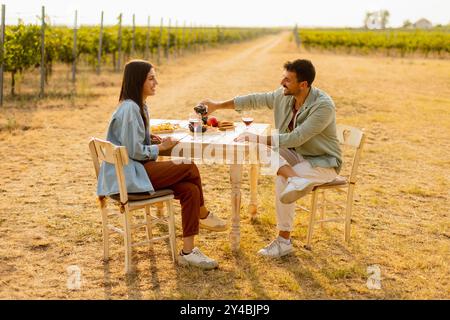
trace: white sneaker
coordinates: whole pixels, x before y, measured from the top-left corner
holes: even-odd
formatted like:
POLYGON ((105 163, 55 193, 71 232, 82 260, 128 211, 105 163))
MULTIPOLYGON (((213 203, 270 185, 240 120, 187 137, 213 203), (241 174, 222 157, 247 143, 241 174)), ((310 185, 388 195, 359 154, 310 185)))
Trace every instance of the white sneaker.
POLYGON ((199 222, 199 227, 205 229, 213 231, 224 231, 227 229, 227 225, 226 221, 225 221, 219 217, 215 216, 212 212, 209 212, 208 216, 204 219, 200 219, 199 222))
POLYGON ((201 268, 202 269, 213 269, 218 267, 218 263, 215 260, 208 257, 201 252, 199 248, 195 247, 190 254, 185 255, 179 254, 178 257, 178 263, 185 266, 189 265, 201 268))
POLYGON ((285 204, 289 204, 294 202, 298 199, 306 195, 313 190, 314 184, 311 180, 299 177, 289 177, 287 180, 288 184, 280 196, 280 201, 285 204))
POLYGON ((274 258, 279 258, 292 252, 293 252, 293 248, 292 241, 288 244, 278 238, 274 239, 270 244, 263 248, 258 251, 258 254, 264 256, 274 258))

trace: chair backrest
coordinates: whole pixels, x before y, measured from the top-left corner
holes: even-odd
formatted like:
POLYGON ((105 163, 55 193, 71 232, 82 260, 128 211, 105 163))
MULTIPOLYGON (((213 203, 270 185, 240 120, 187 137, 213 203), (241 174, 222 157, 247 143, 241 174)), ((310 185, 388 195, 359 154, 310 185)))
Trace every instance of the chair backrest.
POLYGON ((349 179, 349 183, 356 184, 356 177, 363 146, 365 141, 365 136, 364 129, 360 129, 345 125, 337 124, 337 136, 340 143, 354 148, 356 149, 354 154, 353 159, 351 166, 351 170, 349 179))
POLYGON ((117 146, 107 141, 96 138, 92 138, 89 142, 89 147, 94 165, 97 179, 99 174, 101 163, 104 161, 115 166, 115 168, 120 195, 120 200, 122 203, 126 203, 128 199, 128 196, 123 168, 123 166, 128 164, 128 156, 126 148, 123 146, 117 146))

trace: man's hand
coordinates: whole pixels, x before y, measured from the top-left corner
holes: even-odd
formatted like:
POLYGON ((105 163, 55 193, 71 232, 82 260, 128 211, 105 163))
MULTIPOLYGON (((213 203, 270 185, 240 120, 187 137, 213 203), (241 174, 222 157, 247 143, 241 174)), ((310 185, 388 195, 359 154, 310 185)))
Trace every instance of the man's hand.
POLYGON ((208 107, 208 111, 206 115, 208 115, 212 113, 218 109, 220 108, 220 103, 215 101, 213 101, 209 99, 205 99, 198 103, 201 104, 206 105, 208 107))
POLYGON ((249 132, 243 132, 245 133, 241 133, 238 137, 234 139, 234 141, 239 142, 247 142, 265 144, 263 145, 271 146, 272 144, 272 140, 270 136, 263 136, 259 135, 249 132))
POLYGON ((246 132, 242 133, 237 137, 234 140, 234 141, 239 142, 250 142, 255 143, 259 142, 260 138, 260 136, 250 132, 246 132))
POLYGON ((179 141, 178 140, 174 140, 170 137, 168 137, 162 139, 161 144, 158 145, 159 149, 160 152, 169 150, 173 148, 179 141))
POLYGON ((205 104, 208 108, 208 112, 207 115, 208 115, 219 109, 235 109, 234 101, 233 99, 225 101, 217 102, 218 101, 213 101, 209 99, 206 99, 200 102, 200 104, 205 104))

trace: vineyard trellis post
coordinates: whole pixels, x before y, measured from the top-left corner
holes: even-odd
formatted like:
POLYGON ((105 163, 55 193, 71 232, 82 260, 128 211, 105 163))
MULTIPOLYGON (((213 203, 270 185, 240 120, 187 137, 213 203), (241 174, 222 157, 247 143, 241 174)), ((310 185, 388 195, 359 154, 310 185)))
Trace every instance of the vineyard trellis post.
POLYGON ((162 41, 163 23, 163 18, 161 18, 160 27, 159 38, 158 43, 157 60, 157 61, 158 66, 161 62, 161 51, 162 41))
POLYGON ((150 32, 150 16, 148 16, 147 23, 146 44, 145 42, 145 52, 144 56, 147 61, 149 58, 149 50, 150 32))
POLYGON ((77 49, 77 11, 76 9, 75 14, 73 36, 73 49, 72 54, 73 54, 72 73, 72 82, 75 83, 76 81, 76 67, 77 49))
POLYGON ((188 50, 191 51, 192 49, 193 33, 193 25, 191 21, 190 26, 189 36, 188 45, 188 50))
POLYGON ((192 33, 191 44, 191 48, 193 52, 196 52, 196 38, 197 36, 196 31, 196 27, 195 23, 192 23, 192 33))
POLYGON ((132 17, 132 35, 131 52, 131 58, 134 58, 135 52, 135 14, 133 14, 132 17))
POLYGON ((178 33, 178 20, 176 20, 174 32, 175 35, 174 40, 174 58, 176 58, 179 54, 178 49, 179 51, 178 40, 179 40, 178 33))
POLYGON ((219 44, 222 44, 224 41, 224 37, 222 29, 219 25, 218 27, 218 40, 219 44))
POLYGON ((199 48, 200 52, 203 51, 204 47, 203 36, 203 30, 204 26, 202 25, 200 25, 199 28, 199 48))
POLYGON ((202 49, 203 45, 203 41, 202 36, 203 35, 202 30, 203 26, 202 25, 198 25, 197 27, 198 35, 198 50, 201 52, 203 48, 202 49))
POLYGON ((169 17, 169 22, 167 30, 167 39, 166 46, 165 57, 167 61, 169 60, 170 50, 170 40, 171 24, 171 20, 169 17))
POLYGON ((101 15, 101 19, 100 30, 99 39, 98 56, 97 69, 97 73, 99 76, 101 69, 101 65, 102 47, 103 27, 103 21, 104 13, 102 10, 101 15))
POLYGON ((190 27, 190 48, 191 52, 195 52, 195 26, 193 22, 191 22, 190 27))
POLYGON ((42 6, 41 28, 41 54, 40 75, 40 90, 39 97, 43 97, 44 96, 45 76, 45 8, 46 7, 42 6))
POLYGON ((204 27, 205 26, 201 25, 199 27, 199 37, 200 51, 203 51, 204 47, 204 34, 203 29, 204 31, 204 27))
POLYGON ((209 48, 211 46, 212 38, 212 30, 211 26, 207 26, 207 47, 209 48))
POLYGON ((203 33, 203 48, 205 51, 208 47, 209 43, 209 35, 207 31, 208 31, 208 28, 205 24, 202 29, 203 33))
POLYGON ((201 39, 202 43, 202 50, 205 50, 207 45, 207 40, 206 27, 204 24, 201 29, 201 33, 202 35, 201 39))
POLYGON ((2 6, 1 19, 0 40, 0 58, 1 62, 0 67, 0 106, 4 105, 3 104, 3 93, 4 65, 3 59, 4 53, 4 49, 5 29, 5 6, 3 3, 2 6))
POLYGON ((301 43, 297 24, 296 24, 293 31, 294 35, 294 37, 296 44, 297 48, 299 48, 301 43))
POLYGON ((220 37, 220 28, 217 24, 216 27, 217 36, 216 40, 216 44, 219 44, 221 42, 220 37))
POLYGON ((199 32, 199 26, 196 24, 194 24, 194 31, 196 36, 195 39, 195 52, 199 52, 200 49, 199 44, 200 35, 199 32))
POLYGON ((186 46, 185 42, 186 30, 186 21, 184 21, 183 24, 182 35, 180 49, 180 54, 181 56, 184 52, 185 46, 186 46))
POLYGON ((121 63, 122 47, 122 13, 120 13, 119 15, 119 19, 118 38, 118 55, 116 71, 120 71, 121 67, 121 63))

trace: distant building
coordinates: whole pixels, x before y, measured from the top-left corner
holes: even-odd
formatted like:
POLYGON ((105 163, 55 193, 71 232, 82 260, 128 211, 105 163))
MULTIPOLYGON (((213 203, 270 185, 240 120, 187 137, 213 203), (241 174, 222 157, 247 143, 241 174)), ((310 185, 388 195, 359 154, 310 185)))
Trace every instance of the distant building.
POLYGON ((366 28, 369 29, 381 29, 381 16, 379 12, 371 12, 366 14, 365 25, 366 28))
POLYGON ((390 13, 386 10, 379 10, 381 11, 367 12, 366 13, 365 19, 364 21, 364 25, 366 29, 385 29, 388 22, 389 17, 390 13))
POLYGON ((428 20, 424 18, 423 18, 421 19, 420 19, 416 22, 413 25, 414 28, 419 29, 431 29, 433 27, 432 23, 428 20))

